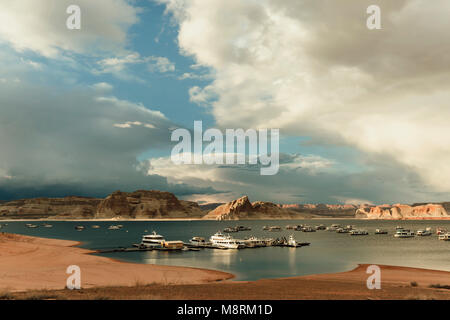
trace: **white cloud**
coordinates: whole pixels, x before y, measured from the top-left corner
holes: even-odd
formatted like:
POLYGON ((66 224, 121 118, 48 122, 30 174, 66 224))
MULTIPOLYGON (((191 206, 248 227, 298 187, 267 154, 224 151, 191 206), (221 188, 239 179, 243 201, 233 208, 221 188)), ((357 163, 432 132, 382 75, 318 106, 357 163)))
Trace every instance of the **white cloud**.
POLYGON ((450 128, 447 123, 450 116, 450 64, 448 53, 450 49, 450 22, 448 18, 450 3, 446 0, 427 1, 353 0, 344 3, 320 0, 246 1, 161 0, 179 25, 178 42, 182 53, 193 56, 197 64, 214 70, 215 80, 205 88, 195 87, 190 90, 191 101, 210 106, 211 112, 221 127, 275 127, 286 133, 312 136, 318 141, 330 142, 353 146, 371 155, 378 155, 399 163, 406 169, 415 171, 422 179, 424 184, 438 191, 450 191, 450 128), (375 2, 382 8, 383 30, 368 30, 366 26, 366 8, 375 2))
POLYGON ((95 90, 100 91, 110 91, 114 88, 113 87, 111 84, 104 82, 98 82, 100 83, 96 83, 93 85, 92 86, 95 90))
POLYGON ((127 40, 127 31, 130 26, 138 22, 139 9, 131 5, 130 1, 122 0, 111 1, 107 0, 77 0, 77 5, 81 8, 82 30, 69 30, 66 26, 66 20, 69 16, 66 12, 66 8, 74 2, 70 0, 42 0, 38 1, 32 0, 17 0, 13 1, 0 1, 0 40, 10 44, 18 51, 30 50, 47 57, 60 57, 67 51, 86 54, 113 51, 119 52, 124 50, 127 40))
POLYGON ((158 57, 152 56, 147 59, 151 62, 148 65, 149 70, 153 72, 157 71, 161 73, 171 72, 175 71, 175 64, 165 57, 158 57))

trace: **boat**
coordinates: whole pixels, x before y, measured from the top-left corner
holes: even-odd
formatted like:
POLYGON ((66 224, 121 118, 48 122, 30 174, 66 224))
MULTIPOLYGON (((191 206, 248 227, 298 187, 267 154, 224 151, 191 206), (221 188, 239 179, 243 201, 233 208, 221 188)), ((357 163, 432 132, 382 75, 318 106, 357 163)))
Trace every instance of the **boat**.
POLYGON ((250 231, 251 229, 251 227, 243 226, 239 226, 235 228, 239 231, 250 231))
POLYGON ((205 238, 196 236, 194 236, 190 241, 189 240, 190 244, 198 246, 204 246, 209 244, 210 243, 206 242, 205 238))
POLYGON ((44 226, 42 227, 48 228, 52 228, 53 226, 53 225, 46 223, 42 225, 44 226))
POLYGON ((396 230, 403 230, 404 228, 400 226, 396 226, 396 230))
POLYGON ((340 227, 341 229, 341 225, 337 224, 332 224, 331 226, 326 228, 327 231, 337 231, 340 227))
POLYGON ((310 226, 305 226, 302 228, 302 232, 316 232, 316 229, 310 226))
POLYGON ((262 229, 265 231, 268 231, 269 229, 269 227, 268 226, 264 226, 262 229))
POLYGON ((450 232, 448 232, 446 233, 440 234, 438 238, 440 240, 446 241, 450 241, 450 232))
POLYGON ((375 234, 388 234, 388 231, 381 229, 376 229, 375 232, 375 234))
POLYGON ((232 227, 228 227, 224 229, 223 232, 228 233, 234 233, 239 231, 235 228, 233 227, 232 227))
POLYGON ((395 233, 394 237, 399 238, 410 238, 415 237, 415 233, 412 231, 405 229, 400 229, 395 233))
POLYGON ((290 225, 286 225, 285 229, 288 230, 292 230, 296 229, 296 226, 290 225))
POLYGON ((77 231, 81 231, 85 229, 85 227, 80 225, 79 226, 75 226, 75 228, 77 231))
POLYGON ((184 243, 181 241, 177 240, 175 241, 163 241, 162 244, 162 248, 166 250, 182 250, 184 247, 184 243))
POLYGON ((25 225, 29 228, 38 228, 38 225, 33 224, 29 223, 28 223, 25 225))
POLYGON ((416 234, 418 236, 431 236, 432 234, 431 230, 432 229, 428 228, 424 230, 418 230, 416 234))
POLYGON ((348 233, 351 231, 345 228, 340 228, 336 230, 336 233, 348 233))
POLYGON ((366 235, 368 235, 368 232, 366 230, 362 230, 354 229, 350 231, 349 230, 349 234, 353 236, 366 235))
POLYGON ((317 226, 315 226, 316 231, 317 230, 326 230, 326 226, 322 224, 321 224, 317 226))
POLYGON ((287 246, 292 247, 299 247, 301 246, 295 239, 293 235, 290 235, 287 242, 287 246))
POLYGON ((218 248, 233 249, 244 248, 245 244, 241 243, 242 239, 241 241, 235 239, 229 235, 225 235, 219 231, 209 238, 212 245, 218 247, 218 248))
POLYGON ((108 230, 117 230, 121 229, 121 227, 117 225, 112 225, 108 227, 108 230))
POLYGON ((439 235, 447 233, 447 230, 442 228, 437 228, 436 230, 436 234, 439 235))
POLYGON ((144 235, 140 244, 140 247, 151 248, 162 248, 165 241, 164 237, 160 235, 159 235, 154 231, 149 235, 144 235))
POLYGON ((98 225, 92 225, 92 228, 94 229, 98 229, 101 227, 98 225))
POLYGON ((275 231, 281 231, 281 227, 277 226, 273 226, 269 227, 268 231, 274 232, 275 231))
POLYGON ((265 239, 261 239, 253 236, 251 237, 244 240, 244 241, 247 247, 252 247, 250 248, 259 247, 266 247, 267 245, 267 240, 265 239))

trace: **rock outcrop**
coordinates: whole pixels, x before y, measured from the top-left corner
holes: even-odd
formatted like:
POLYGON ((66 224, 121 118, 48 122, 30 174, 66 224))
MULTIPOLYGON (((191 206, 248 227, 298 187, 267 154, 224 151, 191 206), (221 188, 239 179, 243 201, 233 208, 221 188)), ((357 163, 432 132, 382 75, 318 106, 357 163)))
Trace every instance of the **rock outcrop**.
POLYGON ((65 218, 69 217, 88 218, 92 218, 95 214, 97 207, 102 200, 103 199, 85 197, 69 196, 71 197, 57 198, 44 198, 24 199, 11 201, 0 204, 0 217, 7 218, 19 218, 23 219, 46 218, 65 218))
POLYGON ((168 192, 139 190, 131 193, 116 191, 104 199, 82 197, 44 198, 27 199, 11 201, 0 204, 0 218, 9 219, 38 219, 53 218, 57 219, 92 218, 142 219, 161 218, 199 218, 204 215, 196 202, 178 200, 173 194, 168 192))
POLYGON ((98 218, 153 218, 178 218, 201 217, 203 214, 197 203, 188 201, 178 200, 172 193, 153 190, 149 191, 144 190, 140 190, 131 193, 116 191, 100 202, 95 217, 98 218))
POLYGON ((303 214, 283 208, 279 205, 269 202, 263 202, 259 201, 251 203, 246 195, 241 198, 219 206, 204 216, 204 219, 215 220, 230 220, 253 219, 283 219, 304 218, 311 217, 311 215, 303 214))
POLYGON ((442 204, 432 204, 414 205, 396 204, 392 205, 384 204, 384 205, 368 207, 369 206, 361 207, 356 210, 355 218, 372 219, 441 219, 449 219, 450 216, 445 208, 442 204))

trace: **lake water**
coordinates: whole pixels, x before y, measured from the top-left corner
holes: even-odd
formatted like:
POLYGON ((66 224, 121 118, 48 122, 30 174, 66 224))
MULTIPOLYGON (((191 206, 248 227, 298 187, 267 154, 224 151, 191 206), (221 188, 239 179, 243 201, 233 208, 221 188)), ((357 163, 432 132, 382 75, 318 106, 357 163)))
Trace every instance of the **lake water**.
POLYGON ((122 221, 118 222, 90 221, 77 222, 69 221, 51 221, 53 228, 42 228, 43 221, 30 221, 41 226, 34 229, 27 228, 24 221, 9 222, 0 231, 43 237, 81 241, 83 248, 100 249, 123 247, 130 247, 135 243, 139 243, 143 234, 154 230, 169 240, 181 240, 186 242, 194 236, 202 236, 206 238, 228 226, 242 225, 251 227, 253 230, 231 234, 236 238, 244 238, 252 235, 260 237, 287 237, 292 233, 298 241, 311 243, 309 247, 296 248, 273 247, 237 250, 220 250, 206 249, 196 252, 192 251, 174 252, 119 252, 100 255, 125 261, 149 264, 173 265, 206 268, 225 271, 235 274, 237 280, 252 280, 344 271, 352 269, 359 263, 384 264, 435 269, 450 271, 450 242, 439 241, 436 235, 403 239, 393 238, 397 224, 407 229, 416 230, 432 227, 434 232, 437 226, 450 230, 450 221, 399 221, 337 220, 328 219, 322 220, 236 221, 229 222, 209 221, 122 221), (326 231, 307 233, 290 230, 284 230, 280 232, 270 232, 261 230, 264 225, 279 225, 284 229, 285 225, 307 224, 312 226, 322 224, 328 226, 334 223, 338 223, 344 226, 349 224, 369 231, 369 236, 353 236, 326 231), (382 228, 389 231, 389 235, 374 235, 375 228, 382 228), (111 224, 123 224, 123 228, 119 230, 106 230, 111 224), (85 225, 86 229, 80 232, 73 229, 77 225, 85 225), (94 224, 101 226, 100 230, 90 228, 94 224))

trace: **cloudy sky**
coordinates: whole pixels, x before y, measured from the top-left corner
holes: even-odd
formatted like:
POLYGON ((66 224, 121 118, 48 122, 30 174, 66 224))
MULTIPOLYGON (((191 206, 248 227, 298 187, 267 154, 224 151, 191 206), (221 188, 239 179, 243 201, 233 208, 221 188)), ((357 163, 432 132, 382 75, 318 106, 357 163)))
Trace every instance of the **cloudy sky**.
POLYGON ((357 0, 337 1, 315 0, 140 0, 17 0, 0 2, 0 200, 28 197, 73 195, 103 196, 115 190, 156 189, 170 191, 185 199, 210 202, 226 201, 248 193, 251 199, 288 203, 384 203, 438 201, 450 200, 450 36, 450 2, 446 0, 357 0), (246 165, 175 165, 170 158, 171 149, 170 134, 175 127, 192 129, 194 120, 202 120, 204 128, 280 128, 280 172, 273 176, 261 176, 258 167, 246 165), (373 3, 381 8, 381 30, 369 30, 366 25, 367 7, 373 3), (71 3, 81 7, 81 30, 68 30, 66 9, 71 3))

